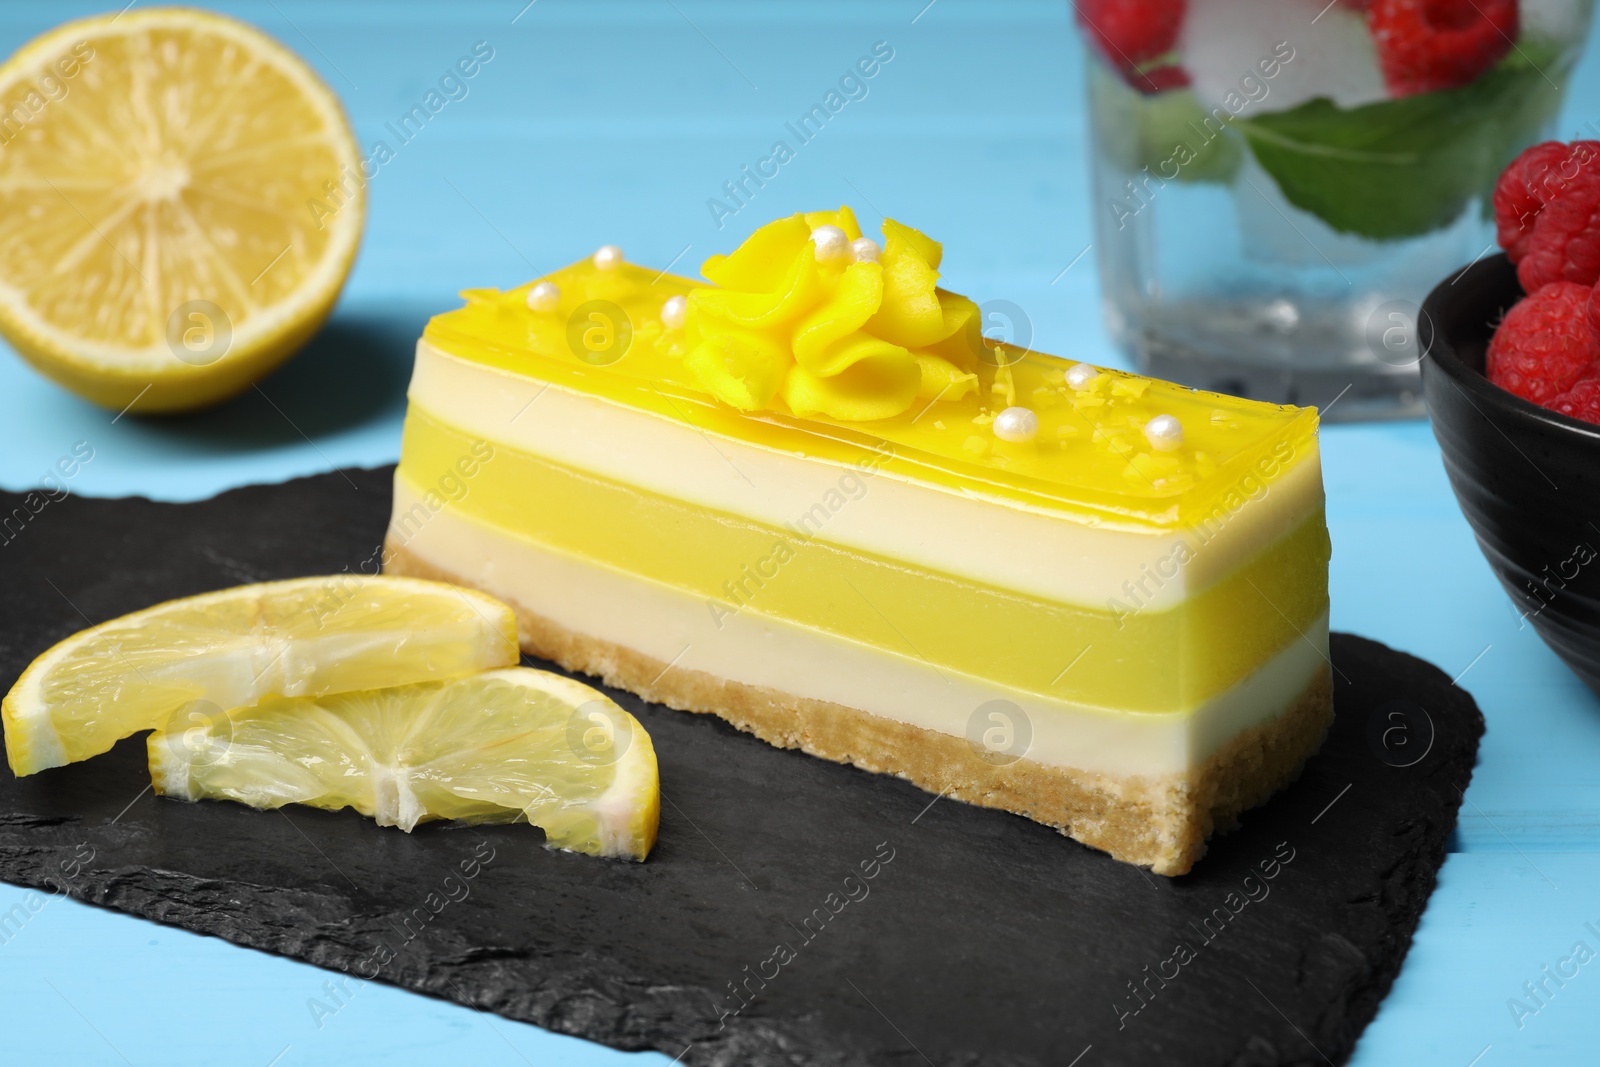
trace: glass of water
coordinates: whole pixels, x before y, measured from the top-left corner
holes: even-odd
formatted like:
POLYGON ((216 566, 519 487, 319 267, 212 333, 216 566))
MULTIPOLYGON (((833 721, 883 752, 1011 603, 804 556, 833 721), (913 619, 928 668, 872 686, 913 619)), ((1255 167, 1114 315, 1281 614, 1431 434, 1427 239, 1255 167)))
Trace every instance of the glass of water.
POLYGON ((1333 420, 1416 416, 1421 413, 1416 320, 1422 299, 1438 279, 1495 250, 1491 196, 1498 173, 1522 149, 1548 136, 1591 17, 1590 0, 1077 0, 1077 19, 1087 40, 1095 237, 1107 326, 1120 348, 1146 373, 1205 388, 1276 402, 1318 405, 1333 420))

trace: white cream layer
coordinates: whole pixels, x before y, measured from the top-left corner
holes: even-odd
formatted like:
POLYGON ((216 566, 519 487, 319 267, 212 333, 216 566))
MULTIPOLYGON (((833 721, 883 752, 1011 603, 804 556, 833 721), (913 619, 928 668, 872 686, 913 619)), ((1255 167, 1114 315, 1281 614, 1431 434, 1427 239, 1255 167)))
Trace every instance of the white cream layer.
MULTIPOLYGON (((911 658, 759 614, 747 608, 731 616, 683 590, 562 553, 464 516, 447 504, 403 535, 392 526, 389 535, 422 561, 494 595, 504 597, 575 632, 631 648, 677 670, 692 670, 793 695, 828 701, 942 733, 981 740, 990 729, 1028 729, 1032 738, 1023 755, 1043 763, 1121 776, 1178 774, 1197 766, 1240 731, 1285 711, 1327 663, 1327 616, 1308 627, 1305 635, 1241 682, 1195 709, 1171 713, 1134 713, 1092 707, 1018 691, 911 658), (983 707, 995 700, 1010 702, 1011 707, 983 707)), ((396 476, 395 514, 424 505, 421 492, 402 476, 396 476)))
POLYGON ((627 484, 782 529, 791 524, 834 544, 1065 604, 1103 611, 1112 597, 1153 610, 1169 609, 1224 577, 1320 507, 1323 501, 1319 457, 1301 455, 1273 481, 1240 486, 1258 493, 1203 543, 1194 530, 1163 533, 1096 526, 1012 502, 961 493, 897 476, 780 452, 698 429, 687 424, 459 358, 420 340, 409 396, 413 404, 465 433, 627 484))

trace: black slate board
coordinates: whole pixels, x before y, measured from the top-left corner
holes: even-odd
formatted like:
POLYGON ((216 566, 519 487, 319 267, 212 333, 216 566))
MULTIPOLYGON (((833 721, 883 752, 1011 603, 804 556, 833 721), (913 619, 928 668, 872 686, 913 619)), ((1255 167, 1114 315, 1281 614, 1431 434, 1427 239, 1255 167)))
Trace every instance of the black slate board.
MULTIPOLYGON (((613 693, 653 734, 665 796, 659 846, 644 866, 547 852, 531 828, 428 826, 409 836, 344 812, 263 813, 224 803, 185 804, 148 795, 141 738, 97 760, 19 780, 0 770, 0 878, 437 996, 625 1049, 658 1049, 689 1064, 1321 1064, 1346 1058, 1398 970, 1445 853, 1484 723, 1471 699, 1433 666, 1355 636, 1334 638, 1337 720, 1331 739, 1295 785, 1220 839, 1192 875, 1169 881, 1118 863, 1020 818, 935 799, 905 783, 768 747, 712 718, 673 712, 613 693)), ((70 497, 45 503, 0 493, 0 517, 22 506, 32 514, 0 542, 0 684, 8 685, 35 654, 81 626, 173 597, 247 581, 360 568, 375 552, 387 518, 389 470, 340 472, 183 505, 70 497)))

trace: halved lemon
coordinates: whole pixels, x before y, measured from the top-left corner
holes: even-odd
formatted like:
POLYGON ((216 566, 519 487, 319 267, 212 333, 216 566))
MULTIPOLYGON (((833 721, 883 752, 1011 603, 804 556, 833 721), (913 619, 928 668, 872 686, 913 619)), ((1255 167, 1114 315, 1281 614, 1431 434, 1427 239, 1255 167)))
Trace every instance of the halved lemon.
POLYGON ((516 667, 453 680, 320 697, 283 698, 196 719, 184 727, 153 733, 147 740, 151 775, 156 793, 188 800, 229 799, 262 809, 299 803, 327 809, 352 808, 384 825, 410 830, 426 819, 449 819, 480 823, 526 821, 544 829, 548 846, 594 855, 644 859, 655 841, 660 814, 657 763, 649 735, 632 716, 593 688, 551 672, 516 667))
POLYGON ((357 252, 365 213, 365 179, 356 142, 335 94, 301 59, 266 34, 237 20, 189 9, 155 8, 69 22, 33 40, 0 66, 0 332, 34 366, 67 388, 112 410, 175 411, 209 404, 241 391, 299 348, 329 315, 357 252))
POLYGON ((249 585, 172 601, 97 625, 63 640, 33 661, 0 704, 9 764, 18 776, 96 756, 132 733, 282 695, 316 695, 452 677, 514 664, 519 660, 514 615, 503 603, 480 593, 422 579, 343 574, 249 585))

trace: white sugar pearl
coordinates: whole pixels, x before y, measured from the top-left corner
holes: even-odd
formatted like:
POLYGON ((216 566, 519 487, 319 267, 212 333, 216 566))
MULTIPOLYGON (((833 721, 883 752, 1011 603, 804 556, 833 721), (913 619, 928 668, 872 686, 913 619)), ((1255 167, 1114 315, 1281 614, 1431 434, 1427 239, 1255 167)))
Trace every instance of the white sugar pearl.
POLYGON ((681 329, 686 322, 687 303, 684 295, 675 295, 668 298, 664 303, 661 309, 661 318, 664 325, 667 329, 674 330, 681 329))
POLYGON ((1039 421, 1037 415, 1029 408, 1018 406, 1004 408, 995 418, 992 427, 995 436, 1004 441, 1019 443, 1030 442, 1036 437, 1039 429, 1039 421))
POLYGON ((611 270, 625 262, 622 250, 617 246, 608 244, 601 247, 593 254, 592 261, 595 267, 602 270, 611 270))
POLYGON ((559 288, 554 282, 542 281, 532 287, 528 292, 526 297, 527 307, 536 312, 547 312, 555 310, 559 305, 561 294, 559 288))
POLYGON ((1145 425, 1143 432, 1152 447, 1157 451, 1168 452, 1177 450, 1183 443, 1183 427, 1178 419, 1170 415, 1162 414, 1154 417, 1145 425))
POLYGON ((829 225, 821 225, 812 230, 810 238, 815 245, 815 260, 820 263, 840 262, 849 258, 851 249, 851 242, 846 233, 840 227, 829 225))
POLYGON ((1066 373, 1066 381, 1073 388, 1077 390, 1087 389, 1100 373, 1099 369, 1089 364, 1080 362, 1071 367, 1066 373))
POLYGON ((867 237, 861 237, 850 243, 850 249, 853 259, 858 262, 878 262, 881 255, 881 248, 875 241, 867 237))

